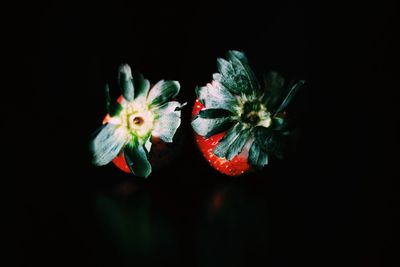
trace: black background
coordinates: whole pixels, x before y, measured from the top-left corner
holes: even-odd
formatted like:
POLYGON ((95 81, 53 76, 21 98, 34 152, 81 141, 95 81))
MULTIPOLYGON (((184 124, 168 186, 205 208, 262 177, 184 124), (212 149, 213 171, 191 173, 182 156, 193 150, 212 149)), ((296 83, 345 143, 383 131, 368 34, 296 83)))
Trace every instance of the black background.
POLYGON ((7 154, 5 181, 12 181, 3 190, 10 194, 6 202, 10 237, 11 258, 16 265, 50 264, 56 266, 85 265, 128 266, 297 266, 301 264, 324 266, 399 266, 397 257, 399 200, 397 162, 398 158, 396 91, 398 87, 396 46, 395 42, 397 6, 392 3, 353 5, 320 5, 295 1, 220 3, 163 3, 128 1, 113 1, 109 3, 76 4, 64 3, 16 7, 17 11, 9 23, 14 56, 23 56, 16 61, 14 84, 5 94, 2 103, 5 114, 3 123, 15 130, 7 133, 18 142, 4 142, 7 154), (196 149, 189 124, 195 86, 207 84, 216 70, 216 59, 230 49, 244 50, 258 76, 269 70, 277 70, 290 79, 305 79, 308 83, 299 93, 290 108, 297 118, 299 134, 291 152, 284 161, 274 161, 262 171, 238 178, 221 176, 209 166, 196 149), (189 103, 183 114, 183 129, 178 141, 178 155, 169 165, 155 172, 145 181, 124 174, 111 165, 99 168, 91 165, 87 146, 90 134, 98 127, 105 112, 104 84, 115 80, 118 65, 125 62, 153 82, 163 79, 179 80, 181 84, 180 100, 189 103))

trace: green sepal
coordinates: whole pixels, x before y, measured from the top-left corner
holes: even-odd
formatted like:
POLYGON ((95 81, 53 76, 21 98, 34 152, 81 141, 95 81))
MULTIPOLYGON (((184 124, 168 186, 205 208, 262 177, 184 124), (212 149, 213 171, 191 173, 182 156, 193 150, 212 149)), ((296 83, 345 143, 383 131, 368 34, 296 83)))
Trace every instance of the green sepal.
POLYGON ((165 114, 156 119, 154 130, 153 129, 154 133, 157 133, 159 138, 165 142, 169 143, 173 143, 173 138, 175 134, 181 123, 180 114, 181 116, 181 111, 179 110, 180 111, 176 111, 169 113, 165 114))
POLYGON ((286 95, 284 99, 280 105, 275 112, 275 114, 281 112, 286 109, 286 108, 297 92, 300 88, 300 87, 304 85, 305 81, 303 80, 302 80, 291 86, 289 91, 286 95))
POLYGON ((134 73, 133 78, 134 87, 135 91, 135 99, 139 98, 140 97, 147 97, 150 88, 150 84, 149 80, 145 79, 141 73, 134 73))
POLYGON ((282 148, 282 143, 283 139, 281 132, 276 132, 271 129, 263 127, 256 127, 253 129, 254 141, 258 144, 258 148, 259 148, 270 155, 274 155, 276 157, 281 159, 283 157, 282 148))
POLYGON ((202 87, 196 87, 196 93, 197 97, 202 104, 208 109, 215 108, 228 110, 234 113, 238 104, 237 100, 228 89, 227 89, 221 84, 217 82, 214 82, 214 85, 209 85, 202 87))
POLYGON ((167 81, 161 80, 150 89, 147 100, 150 105, 150 106, 157 105, 161 105, 175 97, 179 92, 180 88, 180 86, 179 82, 175 81, 167 81))
POLYGON ((223 85, 230 91, 235 94, 240 94, 243 90, 245 88, 240 87, 237 82, 236 79, 236 74, 233 66, 231 62, 226 60, 222 58, 218 58, 217 61, 217 67, 221 75, 219 76, 220 80, 216 80, 218 81, 223 85))
POLYGON ((120 103, 119 103, 116 101, 112 101, 108 84, 107 83, 105 87, 106 101, 106 105, 107 113, 112 117, 119 115, 123 108, 120 103))
POLYGON ((251 132, 249 128, 244 128, 246 129, 242 129, 238 136, 230 146, 226 154, 226 159, 228 160, 232 160, 233 158, 234 157, 240 153, 241 153, 249 137, 251 132))
POLYGON ((130 67, 126 64, 124 64, 119 67, 118 76, 118 83, 120 87, 123 97, 128 101, 133 101, 134 97, 134 90, 133 79, 130 67))
POLYGON ((248 61, 248 60, 244 53, 243 53, 239 51, 232 50, 227 52, 227 57, 231 62, 235 70, 236 76, 238 78, 240 78, 238 83, 241 83, 244 90, 243 92, 247 93, 255 92, 259 90, 259 86, 258 81, 254 73, 250 67, 248 61))
POLYGON ((125 146, 124 150, 124 154, 126 161, 127 164, 133 174, 137 176, 147 178, 150 174, 152 172, 152 168, 148 158, 148 153, 144 145, 137 143, 130 142, 125 146))
MULTIPOLYGON (((215 148, 213 152, 216 156, 221 157, 226 157, 229 149, 230 147, 239 136, 243 128, 243 124, 238 123, 228 131, 224 137, 220 140, 218 145, 215 148)), ((231 154, 233 153, 232 151, 231 154)))
POLYGON ((225 117, 229 117, 233 115, 233 113, 227 110, 223 109, 204 109, 206 110, 202 110, 198 113, 201 118, 210 119, 220 118, 225 117))
POLYGON ((232 120, 228 117, 225 117, 213 119, 208 119, 202 118, 198 115, 191 123, 193 130, 198 134, 207 138, 224 131, 230 128, 233 124, 232 120))
POLYGON ((264 77, 264 84, 265 90, 264 95, 262 100, 270 111, 275 111, 276 107, 277 106, 279 101, 282 97, 282 93, 284 93, 285 89, 285 81, 283 77, 278 73, 274 71, 265 74, 264 77))
POLYGON ((160 106, 154 106, 152 110, 157 119, 158 118, 166 114, 179 111, 187 104, 185 103, 182 104, 177 101, 170 101, 160 106))
POLYGON ((249 156, 248 161, 253 167, 260 168, 268 164, 268 159, 269 157, 267 152, 261 148, 261 147, 256 140, 254 140, 250 148, 249 152, 249 156))
POLYGON ((260 146, 261 148, 266 150, 266 145, 267 139, 268 139, 272 136, 273 132, 271 128, 267 128, 260 126, 258 126, 253 129, 253 134, 255 142, 257 142, 260 146))
POLYGON ((118 155, 124 145, 126 141, 124 130, 117 125, 107 123, 97 130, 95 135, 91 142, 90 147, 93 157, 92 162, 96 165, 100 166, 108 164, 111 161, 118 155))
POLYGON ((271 124, 269 128, 274 130, 277 131, 283 131, 287 130, 288 126, 287 120, 283 118, 276 116, 274 117, 272 117, 272 119, 271 124))

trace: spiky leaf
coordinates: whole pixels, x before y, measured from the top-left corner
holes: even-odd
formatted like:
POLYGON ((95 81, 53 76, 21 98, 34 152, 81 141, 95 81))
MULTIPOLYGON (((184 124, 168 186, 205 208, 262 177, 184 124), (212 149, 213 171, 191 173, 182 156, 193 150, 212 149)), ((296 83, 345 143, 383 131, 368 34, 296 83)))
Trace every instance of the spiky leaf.
POLYGON ((272 111, 275 110, 279 100, 281 99, 283 91, 285 90, 284 85, 285 85, 285 81, 283 77, 278 73, 274 71, 272 71, 265 75, 264 76, 264 84, 265 90, 263 100, 263 102, 267 105, 268 109, 272 111))
POLYGON ((132 74, 129 65, 125 64, 124 64, 119 67, 118 76, 118 83, 122 92, 123 97, 128 101, 132 101, 134 98, 134 90, 132 74))
POLYGON ((125 147, 124 150, 124 154, 126 161, 127 164, 133 174, 138 176, 147 178, 150 174, 152 170, 151 164, 150 163, 148 159, 148 153, 145 148, 144 146, 145 145, 128 143, 125 147))
POLYGON ((104 124, 98 132, 98 133, 91 142, 90 146, 93 156, 93 164, 100 166, 108 164, 111 161, 118 155, 124 145, 126 141, 126 132, 124 128, 117 125, 111 124, 104 124))
POLYGON ((276 131, 283 131, 287 129, 288 125, 286 119, 276 116, 272 118, 272 122, 270 128, 276 131))
POLYGON ((242 152, 243 148, 245 145, 250 135, 250 129, 246 128, 247 129, 242 129, 238 136, 230 146, 226 154, 226 159, 229 160, 230 160, 237 155, 242 152))
POLYGON ((276 113, 283 112, 281 111, 285 110, 288 105, 295 95, 302 85, 304 85, 305 81, 301 80, 292 86, 282 102, 275 112, 276 113))
POLYGON ((136 99, 140 97, 146 97, 148 94, 150 88, 150 84, 149 80, 145 79, 141 73, 134 73, 133 79, 135 91, 135 97, 136 99))
POLYGON ((173 137, 175 134, 181 122, 180 115, 181 111, 173 111, 175 112, 168 113, 163 115, 157 119, 156 119, 154 128, 153 133, 153 135, 158 137, 162 140, 166 142, 170 143, 173 141, 173 137))
POLYGON ((255 140, 258 144, 263 145, 265 140, 269 138, 271 136, 272 132, 273 131, 269 128, 267 128, 260 126, 258 126, 253 129, 253 133, 255 140))
POLYGON ((106 103, 107 113, 112 117, 119 114, 121 112, 122 108, 121 104, 116 101, 112 101, 108 84, 106 84, 105 89, 106 99, 106 103))
POLYGON ((224 131, 228 129, 232 126, 233 122, 232 121, 229 117, 225 117, 213 119, 206 119, 202 118, 198 115, 192 122, 191 124, 193 128, 196 133, 207 138, 216 134, 224 131))
POLYGON ((206 110, 202 110, 198 113, 201 118, 210 119, 220 118, 225 117, 229 117, 233 115, 233 113, 227 110, 223 109, 204 109, 206 110))
POLYGON ((157 106, 153 107, 152 111, 154 112, 157 117, 158 115, 158 117, 172 112, 181 110, 182 107, 186 105, 186 103, 182 104, 176 101, 170 101, 160 106, 157 106))
POLYGON ((254 141, 251 146, 249 151, 249 155, 248 162, 253 166, 258 168, 262 168, 264 166, 268 164, 268 156, 267 152, 262 149, 261 148, 258 143, 254 139, 254 141))
POLYGON ((250 67, 247 58, 243 52, 232 50, 227 52, 227 56, 230 61, 231 61, 236 73, 237 78, 238 77, 242 77, 241 82, 244 88, 247 93, 255 92, 259 90, 259 87, 257 79, 254 73, 250 67))
POLYGON ((147 100, 150 105, 161 105, 175 97, 179 92, 180 88, 180 86, 179 82, 175 81, 167 81, 161 80, 151 88, 150 92, 149 92, 147 100))
POLYGON ((213 81, 213 83, 203 87, 197 87, 196 90, 197 97, 200 101, 207 109, 216 108, 228 110, 234 112, 237 105, 237 100, 223 85, 216 81, 213 81))
POLYGON ((257 127, 253 130, 255 141, 258 145, 258 148, 270 155, 273 155, 278 158, 282 158, 283 154, 283 150, 282 143, 283 139, 281 132, 277 132, 263 127, 257 127))
POLYGON ((230 147, 239 136, 241 132, 243 127, 242 124, 238 123, 228 131, 224 137, 220 140, 218 145, 215 148, 213 152, 216 156, 221 157, 226 157, 228 151, 230 147))

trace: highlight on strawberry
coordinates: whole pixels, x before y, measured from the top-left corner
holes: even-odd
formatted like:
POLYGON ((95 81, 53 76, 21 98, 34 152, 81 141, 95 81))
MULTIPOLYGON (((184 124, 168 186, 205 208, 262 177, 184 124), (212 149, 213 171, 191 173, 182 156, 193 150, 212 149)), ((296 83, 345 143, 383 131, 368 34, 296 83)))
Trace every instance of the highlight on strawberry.
POLYGON ((122 95, 115 101, 111 101, 108 84, 106 85, 107 107, 108 113, 103 121, 103 125, 95 132, 89 146, 93 156, 92 163, 99 166, 105 165, 113 161, 116 166, 125 171, 128 171, 137 176, 146 178, 150 175, 152 168, 149 158, 149 153, 152 147, 152 142, 159 143, 159 139, 164 142, 171 143, 176 132, 181 123, 181 108, 185 105, 175 101, 170 101, 178 95, 180 88, 180 84, 176 81, 167 81, 161 80, 151 87, 150 82, 139 73, 132 75, 131 68, 126 64, 119 66, 118 75, 118 82, 122 95))
POLYGON ((243 52, 235 51, 228 51, 225 59, 217 58, 218 73, 213 74, 213 80, 205 86, 195 88, 197 96, 192 113, 192 127, 195 132, 195 138, 199 148, 203 155, 213 168, 224 174, 232 176, 241 175, 253 169, 259 169, 268 164, 270 157, 282 158, 282 150, 283 136, 290 134, 287 118, 286 108, 305 81, 285 83, 284 78, 276 72, 270 72, 264 76, 264 81, 261 85, 249 65, 248 60, 243 52))

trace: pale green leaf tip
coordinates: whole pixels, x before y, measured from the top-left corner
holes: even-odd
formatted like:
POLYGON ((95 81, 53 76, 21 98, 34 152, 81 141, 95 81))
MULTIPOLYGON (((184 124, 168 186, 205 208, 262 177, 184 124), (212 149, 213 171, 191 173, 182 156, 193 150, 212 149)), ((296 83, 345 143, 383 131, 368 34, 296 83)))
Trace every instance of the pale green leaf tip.
POLYGON ((121 73, 125 73, 126 74, 128 78, 132 78, 132 74, 130 66, 128 64, 124 63, 123 65, 122 63, 119 67, 119 70, 117 70, 121 73))

